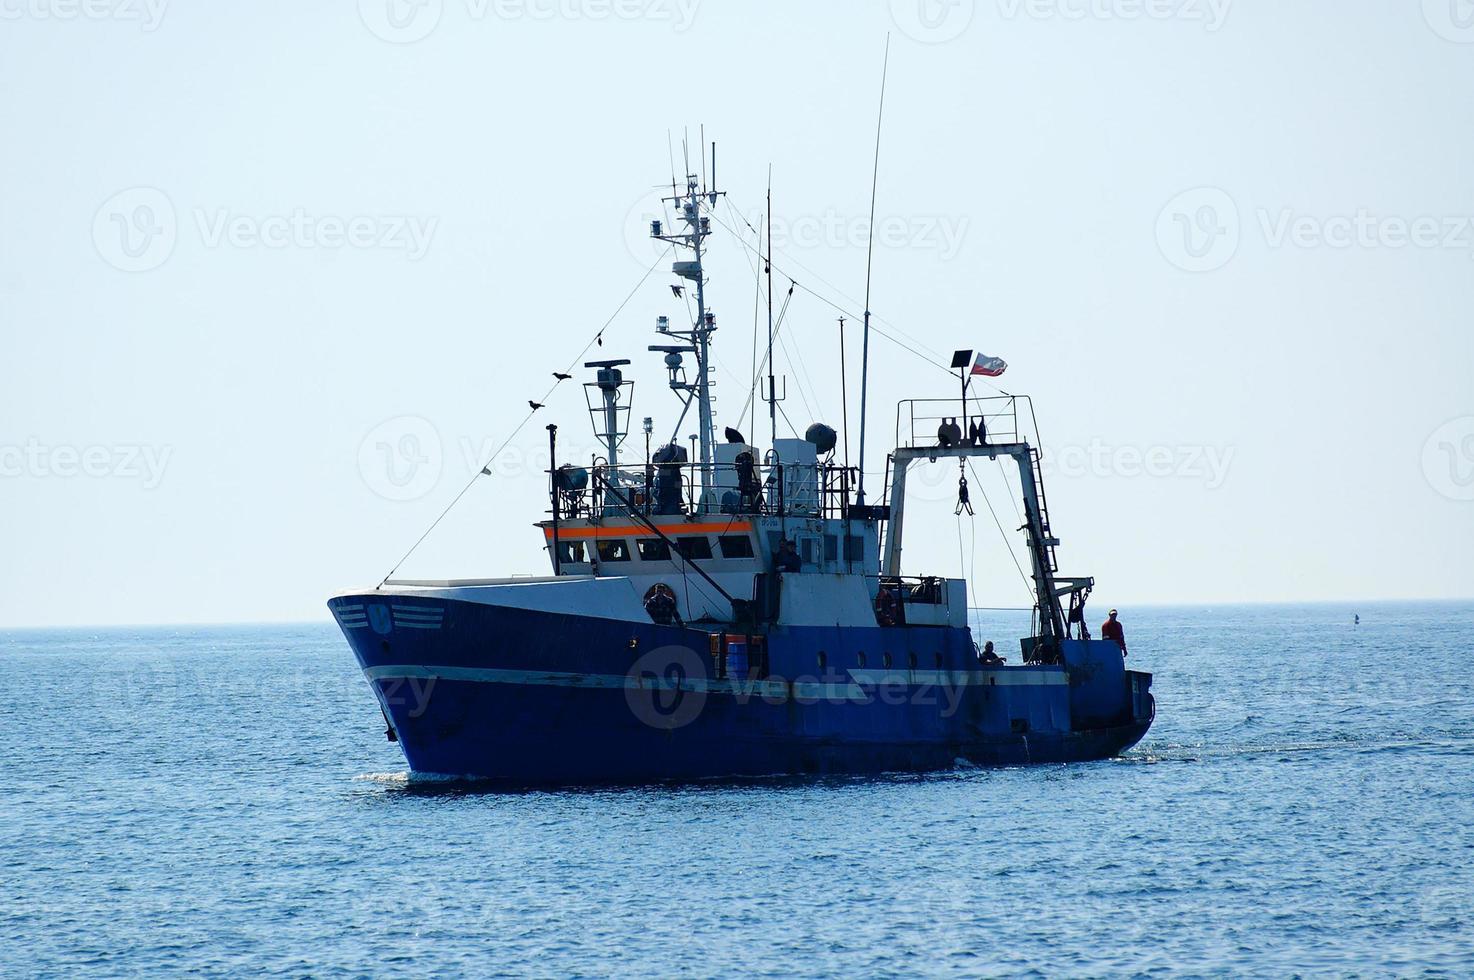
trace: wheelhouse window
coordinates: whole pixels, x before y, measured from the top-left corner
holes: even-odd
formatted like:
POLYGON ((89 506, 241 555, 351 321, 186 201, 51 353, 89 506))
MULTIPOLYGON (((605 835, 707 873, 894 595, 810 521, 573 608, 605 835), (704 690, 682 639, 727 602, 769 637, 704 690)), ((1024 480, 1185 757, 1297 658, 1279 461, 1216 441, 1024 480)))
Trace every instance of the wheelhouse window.
POLYGON ((864 561, 864 540, 863 536, 855 535, 847 535, 845 538, 845 561, 864 561))
POLYGON ((622 539, 605 539, 599 541, 597 545, 597 554, 601 562, 623 562, 631 560, 631 554, 628 542, 622 539))
POLYGON ((581 541, 560 540, 558 544, 558 556, 561 563, 585 563, 589 561, 585 543, 581 541))
POLYGON ((637 540, 637 544, 640 561, 668 561, 671 557, 670 547, 665 540, 655 538, 637 540))
POLYGON ((745 535, 729 535, 718 538, 723 558, 748 558, 753 557, 754 553, 751 539, 745 535))
POLYGON ((677 538, 677 547, 683 556, 692 560, 712 559, 712 550, 710 540, 704 536, 700 537, 691 536, 677 538))

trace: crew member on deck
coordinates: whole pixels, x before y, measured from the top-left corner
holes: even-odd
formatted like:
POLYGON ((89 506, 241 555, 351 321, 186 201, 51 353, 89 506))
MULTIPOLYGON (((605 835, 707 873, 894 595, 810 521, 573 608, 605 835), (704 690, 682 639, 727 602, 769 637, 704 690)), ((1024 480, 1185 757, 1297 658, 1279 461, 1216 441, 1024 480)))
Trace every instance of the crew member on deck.
POLYGON ((984 646, 979 656, 981 663, 990 666, 996 666, 1004 664, 1004 660, 996 654, 993 642, 991 640, 985 642, 984 646))
POLYGON ((1125 643, 1123 626, 1118 619, 1118 611, 1112 608, 1109 612, 1109 619, 1101 626, 1101 638, 1117 643, 1121 649, 1123 657, 1127 656, 1127 648, 1125 643))
POLYGON ((780 544, 779 552, 775 557, 775 568, 779 573, 794 572, 800 572, 802 568, 802 561, 791 540, 785 539, 780 544))

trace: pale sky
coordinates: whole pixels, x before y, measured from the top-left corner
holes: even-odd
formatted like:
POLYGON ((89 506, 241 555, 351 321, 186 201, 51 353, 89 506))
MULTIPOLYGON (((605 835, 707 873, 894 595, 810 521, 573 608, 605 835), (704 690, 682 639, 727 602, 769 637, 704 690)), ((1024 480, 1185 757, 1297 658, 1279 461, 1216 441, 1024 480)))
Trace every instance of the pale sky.
MULTIPOLYGON (((1050 459, 1048 489, 1063 571, 1097 578, 1096 604, 1415 598, 1474 594, 1474 8, 1462 0, 0 0, 0 626, 327 619, 323 601, 343 589, 376 583, 614 312, 654 258, 644 240, 645 202, 670 173, 667 133, 718 141, 718 177, 736 214, 756 222, 772 166, 778 267, 857 315, 864 295, 865 238, 881 50, 891 34, 872 306, 880 328, 940 358, 974 347, 1009 362, 1001 388, 1033 396, 1050 459)), ((541 572, 546 422, 558 422, 570 454, 593 448, 581 391, 570 381, 400 573, 438 577, 541 572)), ((907 571, 975 575, 974 601, 1018 606, 1024 590, 977 489, 986 490, 1010 539, 1018 522, 994 469, 976 488, 976 527, 957 526, 954 469, 940 468, 916 490, 907 571)), ((810 420, 841 424, 836 312, 801 290, 789 307, 778 369, 789 378, 785 408, 800 431, 810 420)), ((718 427, 735 421, 751 366, 754 283, 749 257, 728 233, 712 238, 710 300, 718 316, 718 427)), ((602 357, 632 357, 635 415, 675 423, 658 357, 645 353, 656 315, 685 316, 660 268, 608 327, 602 357)), ((950 397, 947 375, 886 340, 873 337, 869 464, 879 474, 902 397, 950 397)), ((848 326, 854 427, 859 323, 848 326)))

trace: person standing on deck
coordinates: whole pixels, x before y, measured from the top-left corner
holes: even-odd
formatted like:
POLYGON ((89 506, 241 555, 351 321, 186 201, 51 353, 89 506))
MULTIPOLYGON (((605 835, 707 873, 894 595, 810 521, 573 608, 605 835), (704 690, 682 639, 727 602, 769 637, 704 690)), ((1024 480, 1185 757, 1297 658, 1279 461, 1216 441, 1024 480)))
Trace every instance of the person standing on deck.
POLYGON ((1117 643, 1121 649, 1123 657, 1127 656, 1127 649, 1124 637, 1124 629, 1118 618, 1118 613, 1117 609, 1110 609, 1108 619, 1101 627, 1101 638, 1117 643))
POLYGON ((792 541, 788 539, 783 539, 774 562, 776 571, 780 573, 797 572, 802 571, 802 561, 796 550, 792 541))

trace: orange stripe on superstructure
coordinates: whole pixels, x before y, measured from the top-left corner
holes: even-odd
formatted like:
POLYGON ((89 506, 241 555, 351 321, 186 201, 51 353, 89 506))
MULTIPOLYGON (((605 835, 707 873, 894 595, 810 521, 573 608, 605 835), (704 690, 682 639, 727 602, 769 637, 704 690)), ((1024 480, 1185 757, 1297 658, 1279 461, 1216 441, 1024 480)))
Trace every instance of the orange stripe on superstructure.
MULTIPOLYGON (((639 525, 611 527, 605 526, 577 528, 559 527, 559 539, 611 538, 616 537, 639 538, 655 538, 655 534, 639 525)), ((670 537, 710 533, 721 534, 744 533, 752 530, 751 522, 718 523, 689 523, 657 525, 661 532, 670 537)), ((551 526, 544 526, 545 539, 551 540, 553 533, 551 526)))

